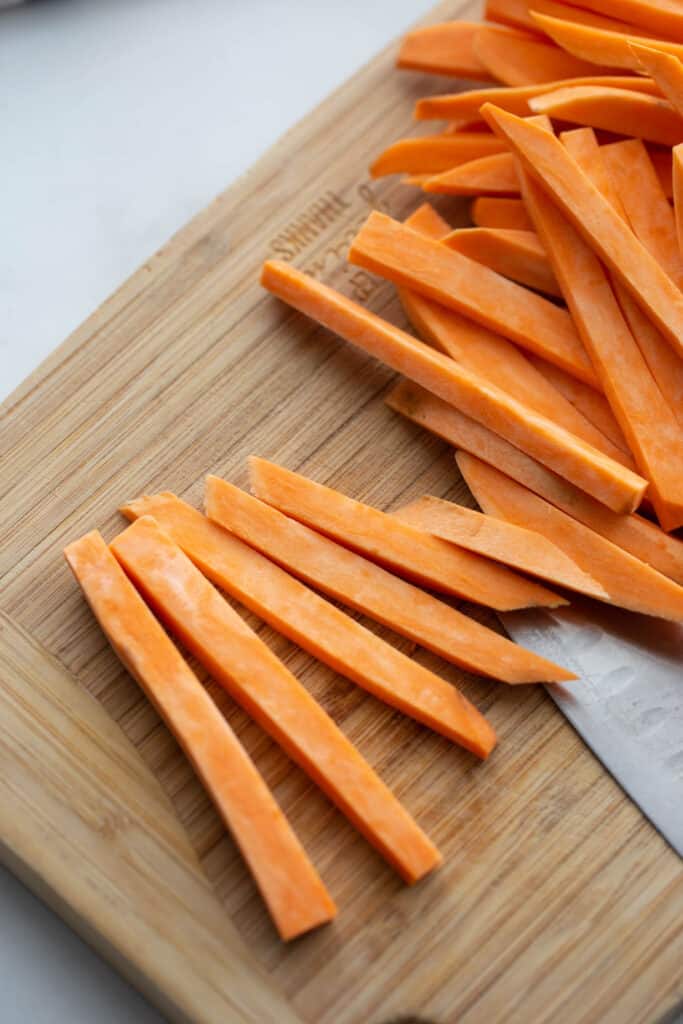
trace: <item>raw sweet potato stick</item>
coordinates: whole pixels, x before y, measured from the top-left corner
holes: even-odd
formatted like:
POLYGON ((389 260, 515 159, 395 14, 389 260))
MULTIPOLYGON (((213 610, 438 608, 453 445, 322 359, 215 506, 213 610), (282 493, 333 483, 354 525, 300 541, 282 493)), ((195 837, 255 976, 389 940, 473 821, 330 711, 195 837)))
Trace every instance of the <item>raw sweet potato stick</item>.
POLYGON ((482 196, 474 200, 470 209, 470 217, 474 224, 480 227, 515 229, 520 230, 534 230, 522 201, 514 198, 503 198, 482 196))
MULTIPOLYGON (((683 260, 678 248, 675 217, 665 196, 646 150, 638 140, 628 140, 599 148, 597 156, 604 161, 617 199, 610 199, 628 219, 635 234, 679 286, 683 283, 683 260)), ((683 361, 667 343, 661 333, 645 315, 630 294, 617 281, 615 292, 635 338, 657 384, 681 426, 683 426, 683 361)), ((594 139, 587 144, 583 138, 570 133, 575 139, 572 155, 581 164, 579 146, 590 149, 585 155, 584 171, 590 175, 589 167, 596 164, 594 139)), ((611 194, 606 188, 603 193, 609 198, 611 194)), ((597 177, 593 180, 601 187, 597 177)))
POLYGON ((475 55, 488 70, 492 78, 510 86, 522 86, 582 76, 599 74, 601 69, 596 69, 590 62, 577 58, 548 40, 540 39, 535 34, 512 30, 507 36, 496 27, 483 25, 475 35, 472 44, 475 55))
POLYGON ((437 135, 422 137, 401 139, 393 143, 375 158, 370 167, 370 175, 375 178, 396 173, 419 174, 433 174, 488 155, 503 152, 506 148, 504 143, 490 132, 462 132, 454 135, 437 135))
POLYGON ((493 77, 474 52, 473 40, 480 27, 479 22, 451 21, 414 29, 405 35, 402 41, 397 61, 397 68, 485 81, 490 81, 493 77))
POLYGON ((630 48, 639 63, 641 69, 649 75, 680 116, 683 116, 683 65, 680 58, 648 46, 635 43, 631 43, 630 48))
POLYGON ((504 152, 475 159, 438 174, 429 176, 419 183, 425 192, 436 194, 474 196, 482 194, 494 196, 508 197, 519 194, 519 187, 511 154, 504 152))
POLYGON ((683 295, 642 244, 636 238, 620 216, 587 177, 559 140, 540 128, 503 111, 487 106, 482 109, 488 122, 505 137, 526 168, 553 197, 577 229, 623 282, 646 312, 654 321, 677 352, 683 356, 683 295))
POLYGON ((150 514, 210 580, 294 642, 377 697, 481 757, 487 757, 495 743, 495 734, 484 718, 453 686, 410 659, 291 576, 281 568, 171 493, 144 496, 127 504, 121 511, 131 520, 150 514))
POLYGON ((492 466, 463 451, 456 454, 458 465, 478 503, 486 513, 527 528, 537 530, 558 546, 581 567, 599 581, 608 594, 611 603, 630 610, 655 615, 678 622, 683 621, 683 589, 651 568, 521 485, 492 466))
MULTIPOLYGON (((444 399, 460 406, 465 413, 479 419, 539 460, 552 466, 616 511, 630 511, 640 503, 647 482, 555 424, 484 381, 477 375, 411 337, 334 290, 281 261, 268 261, 262 268, 262 283, 267 289, 351 342, 378 357, 398 371, 408 373, 421 384, 430 388, 444 399)), ((415 232, 405 229, 416 238, 428 242, 415 232)), ((456 256, 435 242, 449 256, 456 256)))
POLYGON ((607 398, 639 467, 650 482, 649 493, 662 526, 667 530, 683 524, 683 447, 678 423, 655 382, 617 302, 607 275, 594 252, 537 182, 531 179, 525 170, 522 183, 525 202, 551 260, 578 329, 599 375, 607 398))
POLYGON ((290 939, 334 918, 336 907, 256 767, 243 748, 227 722, 112 555, 100 534, 95 531, 70 544, 64 554, 92 609, 116 653, 141 686, 186 753, 247 862, 282 939, 290 939))
POLYGON ((449 541, 562 587, 566 587, 593 597, 607 598, 607 592, 583 571, 555 545, 537 532, 507 523, 454 503, 430 496, 424 496, 392 512, 399 519, 444 540, 449 541))
POLYGON ((664 38, 683 42, 683 11, 678 0, 581 0, 581 8, 639 26, 639 32, 655 32, 664 38))
POLYGON ((507 229, 472 228, 455 230, 443 239, 445 245, 454 250, 512 280, 554 297, 561 297, 562 293, 548 261, 544 248, 535 232, 507 229))
POLYGON ((478 601, 496 609, 541 606, 551 607, 566 604, 566 600, 487 559, 443 542, 396 520, 379 510, 266 460, 252 456, 249 461, 252 491, 263 501, 327 536, 418 583, 445 593, 478 601))
POLYGON ((596 85, 587 86, 564 87, 530 99, 529 106, 536 113, 580 125, 617 133, 626 134, 664 146, 671 146, 683 140, 683 117, 666 101, 660 97, 638 92, 596 85))
POLYGON ((355 610, 363 613, 455 664, 472 672, 493 677, 510 684, 571 679, 572 675, 565 670, 518 646, 417 587, 221 479, 209 476, 206 482, 206 507, 209 518, 310 585, 355 610))
POLYGON ((141 592, 188 649, 199 659, 213 677, 316 783, 407 882, 413 883, 438 866, 441 859, 438 851, 381 780, 317 702, 224 599, 151 516, 141 517, 112 542, 111 550, 141 592))
POLYGON ((354 239, 349 254, 350 262, 378 274, 398 285, 408 287, 469 317, 540 355, 591 384, 597 384, 594 370, 568 313, 541 297, 455 252, 450 251, 439 242, 425 237, 385 215, 374 211, 367 219, 354 239))
MULTIPOLYGON (((538 27, 569 53, 584 61, 619 68, 638 71, 640 67, 638 59, 631 50, 630 44, 644 42, 643 37, 615 32, 531 12, 532 16, 538 27)), ((647 46, 671 54, 679 58, 683 57, 683 43, 647 37, 647 46)))
POLYGON ((414 117, 418 120, 474 120, 480 117, 480 107, 488 102, 523 118, 532 114, 529 102, 535 97, 566 87, 598 85, 631 90, 661 96, 661 90, 652 78, 614 75, 590 75, 582 77, 517 87, 493 87, 424 97, 417 101, 414 110, 414 117))
MULTIPOLYGON (((409 319, 419 335, 440 350, 498 387, 618 461, 635 469, 630 453, 624 455, 619 446, 612 443, 556 389, 551 380, 514 345, 501 336, 409 289, 399 288, 399 296, 409 319)), ((423 204, 404 223, 431 238, 444 239, 449 225, 427 204, 423 204)), ((604 403, 604 398, 590 387, 574 382, 604 403)), ((544 368, 556 369, 546 362, 542 361, 544 368)), ((622 437, 623 451, 628 452, 628 448, 622 437)))
POLYGON ((676 582, 683 585, 683 542, 667 534, 654 524, 639 515, 617 515, 484 427, 433 395, 409 381, 402 381, 388 395, 386 401, 391 408, 456 447, 468 451, 501 470, 571 516, 676 582))

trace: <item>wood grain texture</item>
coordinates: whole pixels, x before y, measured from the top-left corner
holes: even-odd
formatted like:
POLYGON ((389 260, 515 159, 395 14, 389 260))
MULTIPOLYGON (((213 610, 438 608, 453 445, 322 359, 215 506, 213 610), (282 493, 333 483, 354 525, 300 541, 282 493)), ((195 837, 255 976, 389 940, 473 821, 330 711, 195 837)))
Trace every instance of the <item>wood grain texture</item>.
MULTIPOLYGON (((263 772, 341 908, 336 923, 287 947, 279 942, 241 858, 174 742, 106 644, 61 558, 63 544, 96 526, 109 538, 124 525, 115 508, 140 492, 168 488, 199 504, 207 471, 246 485, 246 455, 259 453, 387 509, 424 493, 470 501, 447 447, 390 412, 381 401, 392 378, 387 371, 262 294, 256 278, 263 257, 285 255, 403 324, 390 288, 344 262, 347 244, 371 206, 404 216, 420 198, 395 182, 370 183, 364 171, 372 153, 409 130, 413 100, 445 85, 416 75, 391 73, 396 47, 388 49, 279 142, 257 166, 169 242, 28 379, 1 408, 0 531, 0 832, 5 860, 177 1021, 378 1024, 408 1013, 443 1024, 652 1022, 683 997, 683 872, 678 860, 587 750, 540 688, 509 688, 470 677, 422 650, 414 656, 457 684, 491 718, 501 745, 486 764, 394 712, 245 615, 344 729, 443 850, 445 867, 416 888, 407 888, 261 731, 211 682, 209 688, 263 772)), ((453 2, 438 6, 430 20, 479 14, 479 5, 453 2)), ((439 206, 454 223, 464 223, 466 209, 453 201, 439 206)), ((404 651, 408 642, 377 629, 404 651)))

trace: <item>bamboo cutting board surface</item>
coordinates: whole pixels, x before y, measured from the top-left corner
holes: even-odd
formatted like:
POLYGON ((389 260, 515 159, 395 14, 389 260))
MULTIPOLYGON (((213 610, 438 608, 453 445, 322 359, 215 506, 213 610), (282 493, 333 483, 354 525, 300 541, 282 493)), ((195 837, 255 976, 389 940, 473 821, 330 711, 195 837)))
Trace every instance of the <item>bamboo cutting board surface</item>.
MULTIPOLYGON (((261 293, 258 267, 266 255, 284 256, 402 323, 390 288, 344 262, 349 240, 372 206, 403 216, 417 204, 417 195, 393 182, 369 183, 365 170, 371 153, 408 130, 414 98, 444 84, 393 71, 393 45, 279 142, 257 166, 169 242, 32 375, 2 407, 0 542, 0 849, 6 862, 175 1020, 271 1024, 381 1024, 408 1014, 440 1024, 519 1022, 636 1022, 656 1020, 683 996, 683 875, 680 862, 586 749, 540 687, 512 688, 468 677, 422 650, 414 656, 461 686, 497 727, 501 745, 486 765, 399 715, 248 617, 378 770, 445 853, 444 868, 413 889, 407 888, 263 733, 210 682, 209 688, 269 782, 341 908, 336 923, 287 946, 279 942, 242 860, 175 744, 105 643, 61 557, 64 543, 97 526, 109 539, 125 525, 115 510, 124 499, 166 487, 199 504, 207 471, 246 485, 245 456, 257 452, 385 508, 423 493, 465 498, 449 449, 389 411, 382 403, 392 374, 261 293)), ((479 5, 445 2, 431 17, 479 16, 479 5)), ((465 210, 453 204, 443 211, 462 223, 465 210)), ((405 651, 408 642, 381 631, 405 651)))

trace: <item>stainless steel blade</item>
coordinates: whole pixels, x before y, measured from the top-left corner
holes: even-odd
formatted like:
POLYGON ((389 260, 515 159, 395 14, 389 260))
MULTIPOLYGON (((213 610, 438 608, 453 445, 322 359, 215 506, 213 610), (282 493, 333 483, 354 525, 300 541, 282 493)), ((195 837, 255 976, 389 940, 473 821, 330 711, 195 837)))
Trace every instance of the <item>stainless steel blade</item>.
POLYGON ((550 696, 600 760, 682 858, 683 845, 683 626, 614 609, 594 602, 574 600, 571 607, 550 612, 542 611, 507 613, 500 618, 514 640, 575 672, 580 679, 570 684, 547 686, 550 696))

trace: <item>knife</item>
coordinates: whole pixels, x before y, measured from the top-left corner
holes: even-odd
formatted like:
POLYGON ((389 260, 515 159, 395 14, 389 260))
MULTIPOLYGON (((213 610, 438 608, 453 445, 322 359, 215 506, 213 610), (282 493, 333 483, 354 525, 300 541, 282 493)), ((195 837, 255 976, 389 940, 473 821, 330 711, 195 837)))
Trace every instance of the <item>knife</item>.
POLYGON ((552 684, 546 687, 553 700, 599 759, 678 854, 683 857, 683 643, 683 626, 593 603, 589 605, 577 597, 567 609, 509 612, 499 617, 514 640, 576 672, 577 681, 569 685, 552 684))

